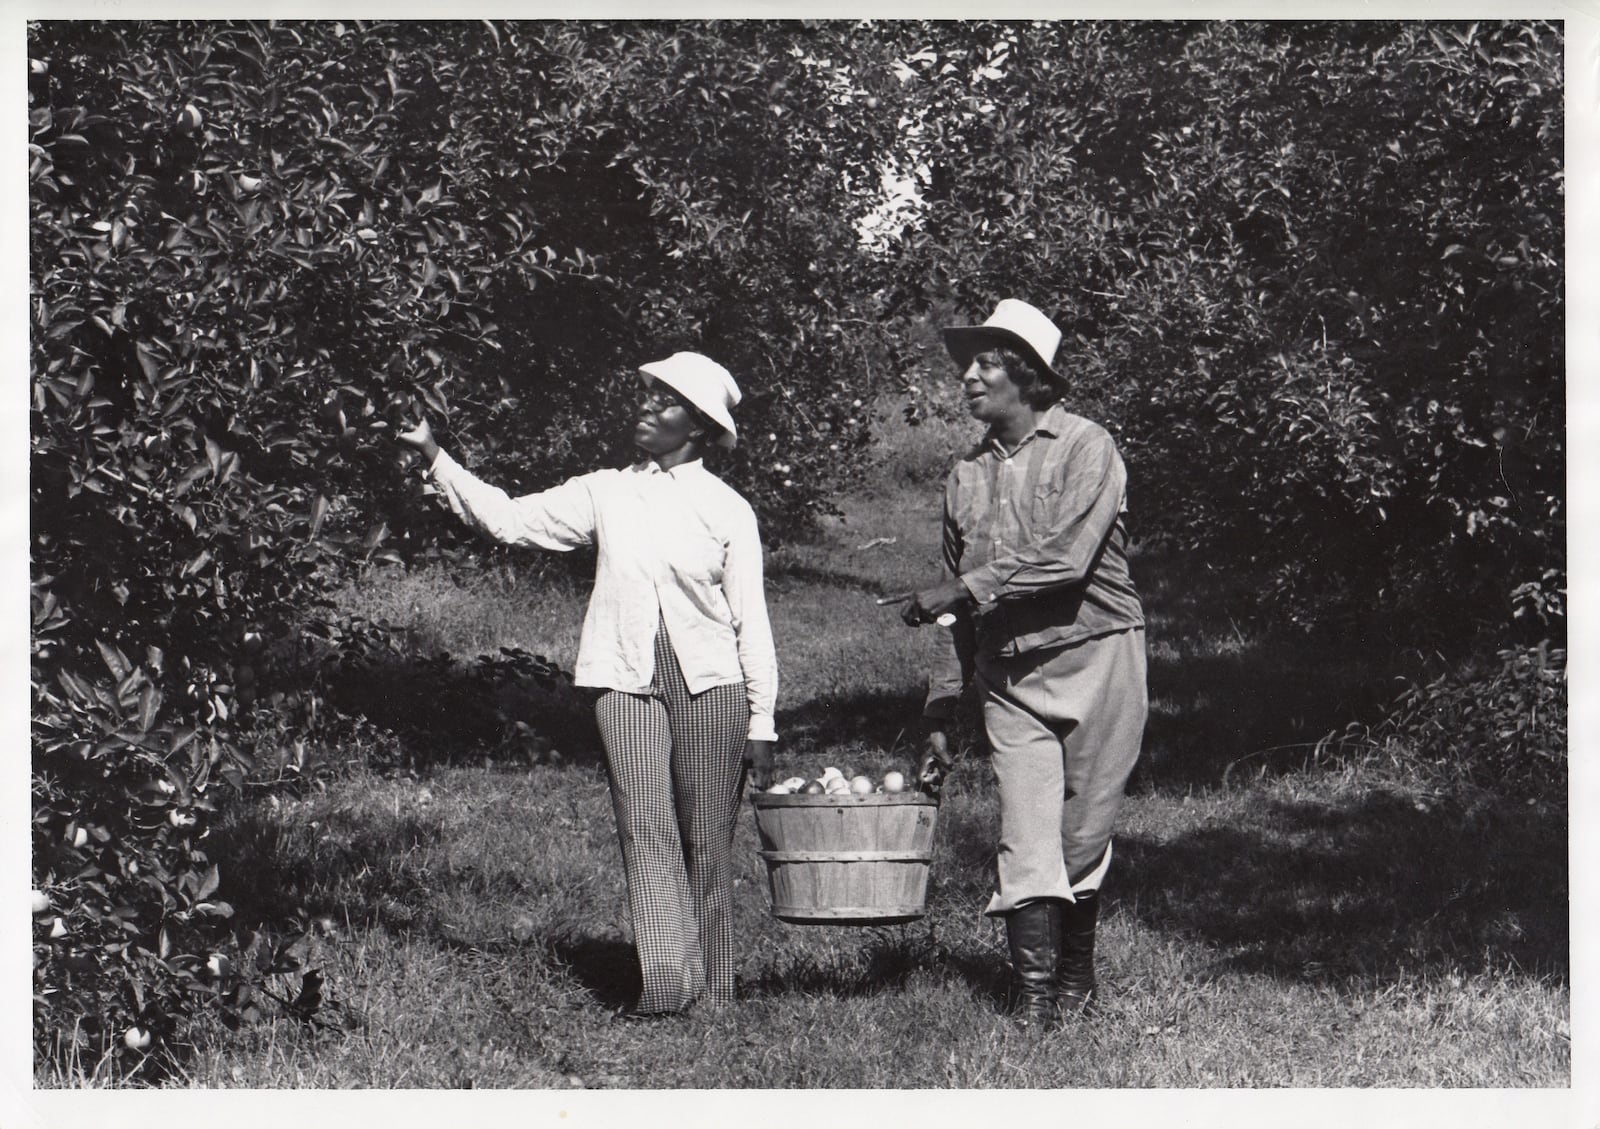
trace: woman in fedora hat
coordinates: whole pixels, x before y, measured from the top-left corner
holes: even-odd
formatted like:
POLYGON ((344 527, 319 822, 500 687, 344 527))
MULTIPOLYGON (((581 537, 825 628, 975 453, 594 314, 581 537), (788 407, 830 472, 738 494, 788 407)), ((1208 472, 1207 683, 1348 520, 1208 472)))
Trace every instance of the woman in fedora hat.
POLYGON ((1109 432, 1060 404, 1066 384, 1052 364, 1062 333, 1046 315, 1024 301, 1006 298, 983 324, 946 328, 944 338, 961 378, 969 413, 989 427, 981 444, 953 467, 946 484, 943 537, 945 578, 912 594, 901 614, 909 625, 954 619, 930 674, 925 706, 928 732, 921 770, 924 781, 935 788, 951 765, 945 728, 968 678, 976 682, 1001 799, 995 889, 984 912, 1005 920, 1013 971, 1013 1001, 1021 1016, 1041 1030, 1089 1010, 1097 992, 1094 957, 1100 886, 1111 861, 1111 831, 1141 745, 1147 707, 1144 615, 1128 570, 1125 467, 1109 432))
POLYGON ((514 498, 478 479, 440 450, 425 420, 398 438, 421 452, 450 507, 470 525, 505 543, 563 551, 590 544, 597 548, 596 579, 580 638, 574 681, 602 691, 595 708, 604 745, 643 988, 629 1015, 678 1013, 700 999, 730 1003, 734 994, 731 843, 745 772, 757 788, 770 783, 777 670, 763 587, 763 564, 756 519, 746 500, 704 468, 701 456, 709 446, 733 447, 739 389, 726 368, 699 353, 681 352, 639 368, 644 387, 632 438, 642 457, 632 466, 583 474, 545 491, 514 498))

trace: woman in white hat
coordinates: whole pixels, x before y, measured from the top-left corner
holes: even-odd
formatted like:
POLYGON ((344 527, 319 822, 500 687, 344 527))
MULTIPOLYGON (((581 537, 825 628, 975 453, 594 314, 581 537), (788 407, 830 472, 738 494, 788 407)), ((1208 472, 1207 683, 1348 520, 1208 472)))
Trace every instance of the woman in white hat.
POLYGON ((1113 437, 1104 427, 1065 409, 1066 381, 1053 364, 1062 335, 1048 315, 1020 299, 1003 299, 983 324, 949 327, 943 332, 971 414, 989 429, 980 444, 955 464, 947 478, 942 536, 944 576, 910 595, 901 616, 912 627, 950 617, 953 624, 935 652, 923 714, 928 724, 920 775, 935 790, 951 764, 946 729, 967 683, 976 684, 1000 799, 995 889, 984 911, 1005 921, 1013 974, 1013 1003, 1024 1020, 1041 1031, 1090 1011, 1098 997, 1094 960, 1100 889, 1112 859, 1111 837, 1140 748, 1148 709, 1144 608, 1129 573, 1126 469, 1113 437))
POLYGON ((698 353, 681 352, 639 368, 644 388, 632 437, 643 458, 630 467, 582 474, 551 489, 515 498, 473 476, 440 449, 425 421, 398 438, 421 452, 449 505, 466 522, 502 542, 563 551, 590 544, 598 549, 595 584, 583 626, 574 674, 576 684, 603 690, 596 704, 627 881, 629 906, 644 989, 629 1015, 678 1013, 701 999, 723 1004, 734 999, 731 841, 746 770, 756 788, 770 784, 777 670, 763 587, 763 564, 756 519, 746 500, 705 469, 701 457, 707 446, 733 447, 739 389, 725 367, 698 353))

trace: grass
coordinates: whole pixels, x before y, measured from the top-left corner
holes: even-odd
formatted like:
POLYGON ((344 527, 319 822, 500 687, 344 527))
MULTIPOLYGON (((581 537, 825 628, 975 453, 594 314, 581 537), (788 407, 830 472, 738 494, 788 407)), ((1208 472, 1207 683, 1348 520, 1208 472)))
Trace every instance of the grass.
POLYGON ((592 769, 539 767, 528 771, 458 767, 426 778, 356 781, 277 811, 279 865, 257 873, 298 873, 297 894, 329 918, 311 945, 347 1025, 321 1032, 283 1023, 203 1041, 189 1080, 196 1087, 880 1087, 1565 1086, 1570 1068, 1563 937, 1547 904, 1561 893, 1528 886, 1529 860, 1471 844, 1506 843, 1548 859, 1562 832, 1494 822, 1499 815, 1417 807, 1418 798, 1360 771, 1289 773, 1199 795, 1151 795, 1131 802, 1102 936, 1106 1004, 1098 1020, 1030 1044, 995 1009, 1003 981, 1002 938, 976 911, 987 884, 984 858, 993 797, 981 780, 960 779, 943 809, 927 920, 879 929, 783 926, 769 918, 749 817, 739 825, 738 932, 744 941, 739 1007, 643 1026, 610 1018, 635 988, 604 780, 592 769))
MULTIPOLYGON (((977 731, 966 725, 961 765, 941 806, 926 919, 880 928, 791 927, 771 919, 750 814, 737 825, 736 931, 742 946, 739 1005, 646 1024, 613 1018, 637 988, 614 829, 596 740, 572 731, 560 765, 459 764, 385 776, 355 771, 304 797, 248 808, 220 833, 234 876, 228 895, 244 915, 302 905, 320 920, 307 954, 326 977, 332 1024, 315 1029, 283 1019, 243 1031, 196 1030, 183 1084, 194 1088, 843 1089, 1566 1087, 1571 1082, 1565 809, 1425 786, 1384 763, 1315 750, 1316 737, 1387 692, 1388 669, 1356 646, 1308 651, 1253 638, 1227 618, 1224 581, 1145 555, 1135 565, 1150 611, 1152 714, 1145 756, 1127 804, 1106 895, 1100 951, 1105 1000, 1098 1018, 1032 1042, 998 1012, 1005 972, 1003 936, 978 913, 990 887, 996 802, 977 731)), ((849 499, 813 542, 788 545, 769 559, 769 591, 782 672, 779 771, 814 775, 826 764, 876 773, 907 760, 931 633, 910 631, 871 600, 931 575, 938 485, 928 472, 964 439, 961 427, 936 425, 894 445, 872 488, 849 499)), ((578 586, 503 573, 469 577, 376 574, 346 597, 349 609, 409 624, 460 655, 518 645, 571 666, 584 594, 578 586)))

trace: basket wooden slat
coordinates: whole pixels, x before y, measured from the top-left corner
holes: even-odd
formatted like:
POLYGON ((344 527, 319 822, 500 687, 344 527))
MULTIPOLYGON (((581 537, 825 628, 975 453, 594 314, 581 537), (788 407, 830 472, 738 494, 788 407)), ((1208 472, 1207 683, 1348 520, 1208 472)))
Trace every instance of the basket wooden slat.
POLYGON ((918 793, 875 793, 866 795, 828 796, 760 793, 754 797, 757 828, 768 873, 774 917, 794 924, 888 924, 916 920, 924 915, 937 806, 933 799, 918 793))

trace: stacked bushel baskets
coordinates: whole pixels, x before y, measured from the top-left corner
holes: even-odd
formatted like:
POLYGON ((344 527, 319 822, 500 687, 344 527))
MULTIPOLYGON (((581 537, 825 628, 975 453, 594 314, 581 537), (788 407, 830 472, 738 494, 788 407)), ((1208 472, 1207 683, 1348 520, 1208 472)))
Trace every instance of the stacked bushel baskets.
POLYGON ((924 916, 937 806, 935 799, 921 793, 887 793, 824 795, 758 793, 753 798, 757 828, 770 883, 773 917, 794 924, 881 925, 912 921, 924 916))

